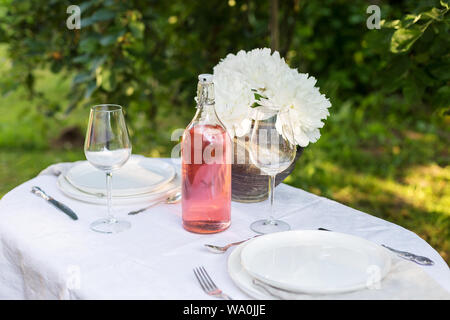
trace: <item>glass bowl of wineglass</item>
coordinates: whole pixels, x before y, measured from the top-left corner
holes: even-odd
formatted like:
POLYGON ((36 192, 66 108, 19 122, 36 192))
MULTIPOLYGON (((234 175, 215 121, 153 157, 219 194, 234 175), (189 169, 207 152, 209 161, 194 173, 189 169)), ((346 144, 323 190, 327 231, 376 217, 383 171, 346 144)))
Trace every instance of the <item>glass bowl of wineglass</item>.
POLYGON ((103 233, 116 233, 130 228, 131 224, 127 221, 117 219, 112 212, 112 172, 123 166, 130 159, 132 147, 129 138, 127 127, 125 121, 122 106, 113 104, 101 104, 91 108, 88 127, 85 141, 84 150, 86 158, 94 167, 105 172, 106 178, 107 217, 93 222, 90 226, 92 230, 103 233))
POLYGON ((250 227, 254 231, 261 234, 290 230, 290 226, 285 222, 274 218, 274 205, 275 181, 276 175, 289 167, 295 159, 296 151, 296 147, 294 140, 293 129, 290 120, 288 110, 279 110, 276 108, 261 106, 253 109, 250 130, 249 153, 250 159, 253 164, 261 170, 261 173, 268 176, 270 199, 270 213, 268 218, 253 222, 250 227))

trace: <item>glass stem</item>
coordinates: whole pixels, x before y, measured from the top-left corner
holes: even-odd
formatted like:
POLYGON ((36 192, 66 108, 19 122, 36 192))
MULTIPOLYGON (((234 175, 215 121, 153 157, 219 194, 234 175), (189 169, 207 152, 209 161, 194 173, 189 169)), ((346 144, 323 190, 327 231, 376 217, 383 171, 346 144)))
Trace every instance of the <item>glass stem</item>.
POLYGON ((106 172, 106 181, 107 201, 107 211, 108 215, 107 219, 108 219, 110 223, 114 223, 116 220, 112 212, 112 173, 110 172, 106 172))
POLYGON ((274 192, 276 179, 276 175, 270 175, 269 178, 269 182, 270 202, 270 214, 268 219, 267 220, 267 224, 276 224, 274 217, 274 192))

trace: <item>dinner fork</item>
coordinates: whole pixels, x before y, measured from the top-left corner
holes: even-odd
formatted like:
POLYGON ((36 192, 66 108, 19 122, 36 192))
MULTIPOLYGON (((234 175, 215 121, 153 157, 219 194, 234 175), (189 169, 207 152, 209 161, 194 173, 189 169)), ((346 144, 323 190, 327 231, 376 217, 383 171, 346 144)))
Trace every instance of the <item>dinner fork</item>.
POLYGON ((227 295, 220 290, 210 277, 206 270, 202 265, 201 267, 193 268, 194 273, 202 288, 207 294, 213 296, 217 298, 221 298, 225 300, 232 300, 232 298, 227 295))

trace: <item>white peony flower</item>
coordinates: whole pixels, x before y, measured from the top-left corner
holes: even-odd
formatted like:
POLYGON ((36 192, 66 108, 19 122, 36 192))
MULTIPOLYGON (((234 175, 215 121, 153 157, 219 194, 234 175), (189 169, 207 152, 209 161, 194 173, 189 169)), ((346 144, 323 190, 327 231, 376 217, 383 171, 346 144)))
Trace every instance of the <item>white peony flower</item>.
POLYGON ((328 99, 315 87, 316 79, 289 67, 276 50, 273 55, 269 48, 257 49, 246 52, 241 50, 235 55, 229 54, 214 67, 214 74, 216 109, 218 115, 224 123, 232 136, 244 136, 250 128, 252 107, 256 102, 258 105, 275 107, 279 110, 287 109, 289 113, 289 119, 293 127, 295 143, 303 147, 315 142, 320 138, 320 129, 324 124, 322 120, 327 118, 329 114, 328 109, 331 105, 328 99))

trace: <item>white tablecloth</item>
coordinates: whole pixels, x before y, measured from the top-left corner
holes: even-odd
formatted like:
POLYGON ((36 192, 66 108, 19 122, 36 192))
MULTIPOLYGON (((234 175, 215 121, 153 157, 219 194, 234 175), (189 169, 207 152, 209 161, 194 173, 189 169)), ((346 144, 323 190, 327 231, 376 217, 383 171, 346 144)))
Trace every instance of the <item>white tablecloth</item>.
MULTIPOLYGON (((204 248, 203 243, 223 244, 253 236, 248 224, 267 213, 268 201, 252 204, 232 203, 232 226, 224 232, 210 235, 203 235, 186 232, 181 225, 181 205, 161 205, 139 215, 126 217, 132 224, 132 229, 113 235, 100 234, 90 231, 89 223, 104 216, 106 209, 101 206, 89 204, 70 199, 57 189, 55 176, 39 176, 12 190, 0 200, 0 299, 208 299, 198 284, 192 271, 195 266, 204 265, 221 289, 235 299, 249 299, 232 281, 227 273, 227 258, 229 254, 212 254, 204 248), (79 216, 79 221, 73 221, 41 199, 29 192, 32 185, 38 185, 48 193, 73 209, 79 216)), ((422 268, 445 289, 450 292, 450 272, 448 266, 436 251, 417 235, 401 227, 322 197, 283 184, 276 188, 276 206, 278 214, 295 229, 314 229, 321 227, 362 237, 377 243, 427 256, 435 261, 435 266, 422 268)), ((117 216, 123 217, 137 206, 115 208, 117 216)))

